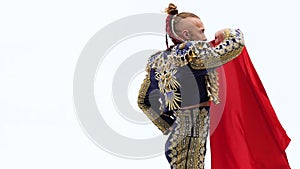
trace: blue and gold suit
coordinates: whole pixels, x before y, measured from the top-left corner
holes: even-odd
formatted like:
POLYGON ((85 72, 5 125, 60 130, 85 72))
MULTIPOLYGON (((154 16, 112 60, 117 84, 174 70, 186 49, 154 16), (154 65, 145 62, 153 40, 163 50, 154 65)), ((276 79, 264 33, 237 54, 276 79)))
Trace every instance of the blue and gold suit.
POLYGON ((232 60, 240 54, 244 45, 244 40, 242 32, 238 29, 227 29, 225 32, 225 40, 213 48, 208 41, 188 41, 177 45, 167 50, 156 53, 149 58, 146 68, 147 73, 139 91, 138 102, 139 107, 154 124, 166 135, 171 133, 166 143, 166 156, 170 164, 172 169, 184 169, 191 168, 195 169, 204 168, 204 158, 206 150, 206 143, 209 126, 209 106, 184 109, 187 107, 204 102, 211 101, 217 104, 220 102, 218 95, 219 90, 218 81, 218 75, 214 69, 232 60))

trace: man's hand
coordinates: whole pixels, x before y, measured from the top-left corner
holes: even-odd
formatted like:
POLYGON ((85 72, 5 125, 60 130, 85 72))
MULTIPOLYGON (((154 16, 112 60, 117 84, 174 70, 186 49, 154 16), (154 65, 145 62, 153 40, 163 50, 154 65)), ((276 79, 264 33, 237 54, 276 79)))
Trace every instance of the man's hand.
POLYGON ((224 40, 226 35, 225 32, 225 31, 229 29, 223 29, 219 30, 219 31, 215 33, 215 43, 218 44, 224 40))

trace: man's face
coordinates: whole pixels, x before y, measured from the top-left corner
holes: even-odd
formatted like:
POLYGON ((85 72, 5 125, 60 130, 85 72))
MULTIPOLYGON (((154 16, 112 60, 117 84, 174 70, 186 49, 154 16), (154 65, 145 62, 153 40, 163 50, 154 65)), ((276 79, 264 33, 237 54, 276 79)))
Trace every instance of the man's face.
POLYGON ((199 18, 193 17, 189 17, 182 19, 179 25, 181 32, 181 38, 182 36, 185 40, 198 41, 206 41, 207 39, 204 32, 205 32, 204 24, 203 23, 199 18))

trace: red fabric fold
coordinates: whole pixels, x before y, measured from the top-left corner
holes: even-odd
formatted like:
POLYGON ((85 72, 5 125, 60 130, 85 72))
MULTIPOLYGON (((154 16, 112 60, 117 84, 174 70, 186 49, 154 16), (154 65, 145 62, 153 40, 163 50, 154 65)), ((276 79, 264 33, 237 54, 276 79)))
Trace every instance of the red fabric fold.
POLYGON ((290 169, 285 150, 289 144, 290 140, 278 119, 260 79, 250 59, 247 51, 245 47, 240 55, 230 62, 218 68, 220 88, 220 99, 222 104, 216 105, 212 104, 211 109, 211 134, 210 138, 211 146, 211 151, 212 169, 290 169))

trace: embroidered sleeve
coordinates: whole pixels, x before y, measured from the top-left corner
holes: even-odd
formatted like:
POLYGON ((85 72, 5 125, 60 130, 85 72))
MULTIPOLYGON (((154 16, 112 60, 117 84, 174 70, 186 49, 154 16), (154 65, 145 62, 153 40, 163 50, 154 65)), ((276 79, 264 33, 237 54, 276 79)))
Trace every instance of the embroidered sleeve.
POLYGON ((173 111, 164 111, 162 104, 160 101, 160 91, 158 87, 158 82, 155 77, 155 70, 151 68, 150 67, 148 63, 146 70, 147 73, 139 91, 138 100, 138 105, 139 107, 145 114, 158 128, 158 129, 162 131, 164 135, 166 135, 170 132, 170 128, 174 122, 175 120, 175 116, 173 115, 173 111))
POLYGON ((192 41, 186 42, 176 46, 172 49, 172 53, 177 64, 179 66, 187 64, 190 64, 192 68, 197 69, 205 69, 217 67, 222 65, 230 61, 238 56, 241 52, 244 46, 244 40, 242 32, 238 29, 228 29, 224 32, 225 34, 225 38, 220 44, 215 47, 212 47, 209 42, 203 41, 192 41))

